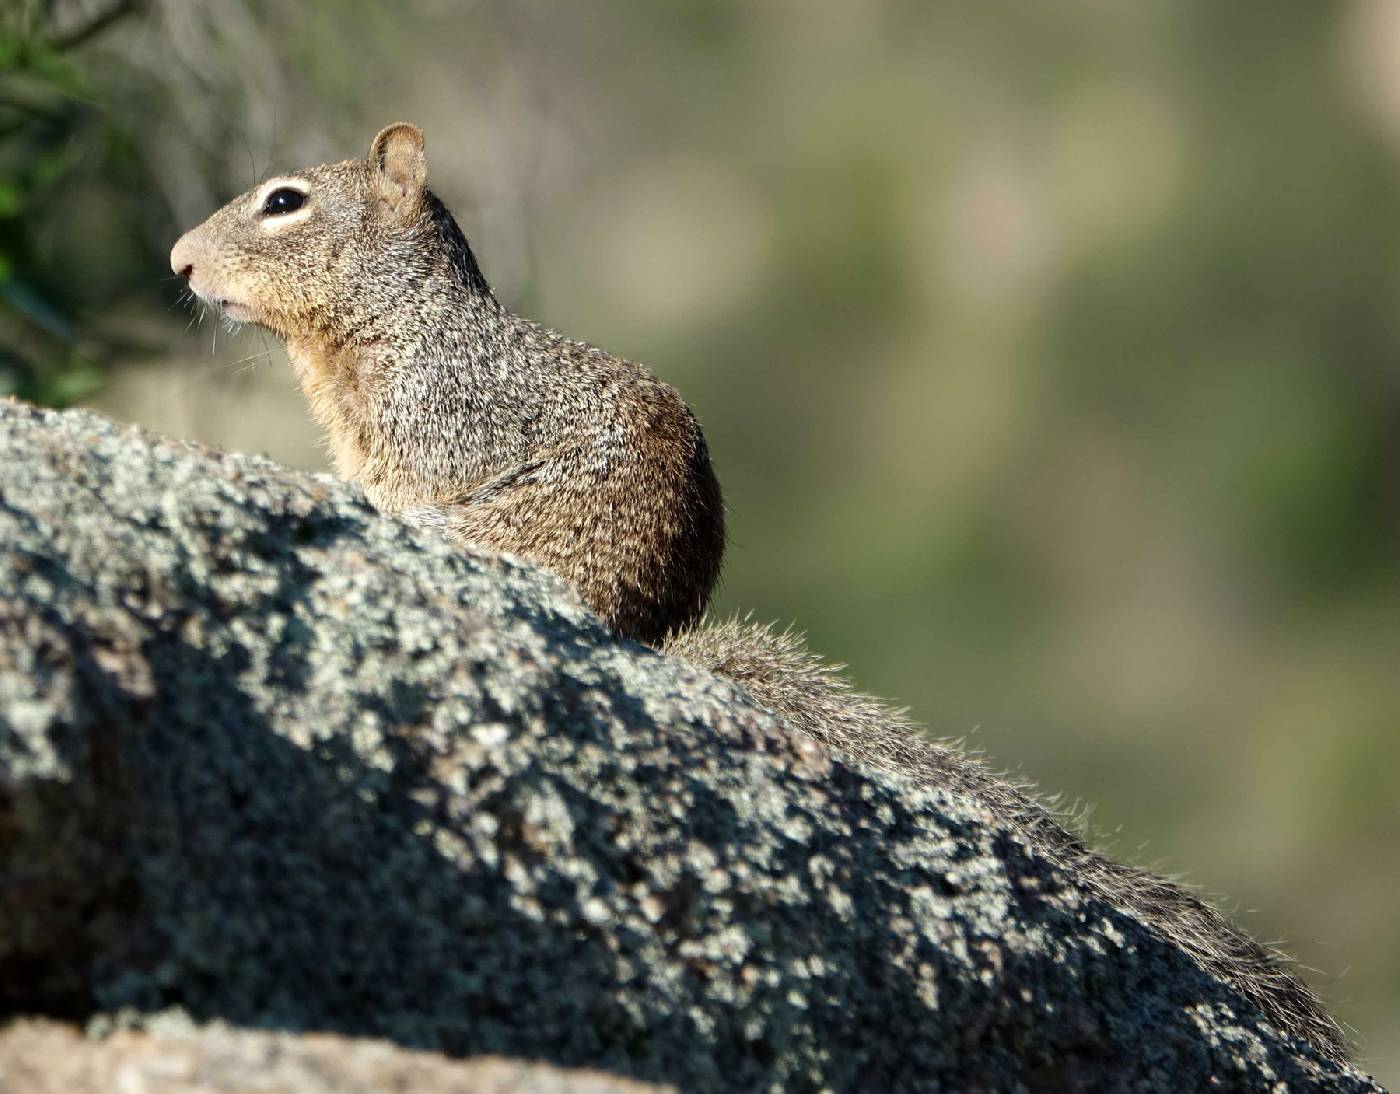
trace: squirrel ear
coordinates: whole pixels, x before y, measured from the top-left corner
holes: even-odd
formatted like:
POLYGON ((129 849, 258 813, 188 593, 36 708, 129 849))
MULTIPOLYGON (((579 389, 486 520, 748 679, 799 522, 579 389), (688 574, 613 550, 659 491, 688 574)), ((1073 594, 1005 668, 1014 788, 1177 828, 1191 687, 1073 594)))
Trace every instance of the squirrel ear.
POLYGON ((367 158, 375 184, 382 198, 396 211, 414 203, 423 191, 426 181, 426 163, 423 133, 418 127, 409 123, 399 122, 386 127, 374 138, 367 158))

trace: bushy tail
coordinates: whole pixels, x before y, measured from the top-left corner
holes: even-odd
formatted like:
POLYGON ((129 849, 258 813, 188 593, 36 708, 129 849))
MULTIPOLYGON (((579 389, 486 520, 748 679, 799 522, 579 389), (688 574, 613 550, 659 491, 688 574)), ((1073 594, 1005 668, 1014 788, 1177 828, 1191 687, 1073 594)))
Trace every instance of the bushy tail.
POLYGON ((1070 820, 1023 789, 992 774, 977 760, 955 747, 929 739, 900 711, 853 691, 836 666, 825 665, 808 651, 800 637, 738 619, 701 626, 670 638, 665 651, 741 684, 758 704, 823 744, 857 760, 981 802, 999 819, 1022 832, 1031 846, 1081 880, 1092 892, 1189 954, 1203 970, 1227 983, 1261 1010, 1279 1030, 1304 1038, 1333 1060, 1344 1063, 1348 1054, 1344 1033, 1310 989, 1287 969, 1287 956, 1260 945, 1228 921, 1217 909, 1181 886, 1145 870, 1116 862, 1094 850, 1065 826, 1070 820))

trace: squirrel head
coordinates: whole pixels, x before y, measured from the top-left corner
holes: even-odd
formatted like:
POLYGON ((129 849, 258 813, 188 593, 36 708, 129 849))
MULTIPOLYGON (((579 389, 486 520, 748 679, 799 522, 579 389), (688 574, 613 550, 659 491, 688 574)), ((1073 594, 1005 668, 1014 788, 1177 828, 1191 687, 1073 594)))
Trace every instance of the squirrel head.
POLYGON ((171 253, 172 270, 187 279, 193 294, 232 320, 258 324, 283 337, 341 341, 401 300, 409 289, 429 275, 439 249, 430 244, 442 234, 438 214, 448 215, 426 186, 426 163, 422 130, 406 122, 388 126, 375 137, 365 159, 312 167, 278 176, 234 199, 176 242, 171 253))

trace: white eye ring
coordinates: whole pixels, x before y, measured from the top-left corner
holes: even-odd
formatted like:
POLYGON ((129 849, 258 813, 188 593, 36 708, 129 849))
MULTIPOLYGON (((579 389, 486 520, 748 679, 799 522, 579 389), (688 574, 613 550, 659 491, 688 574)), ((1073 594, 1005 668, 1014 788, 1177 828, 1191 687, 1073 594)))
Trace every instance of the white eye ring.
POLYGON ((265 231, 277 231, 289 225, 300 221, 310 214, 309 187, 303 179, 283 177, 272 179, 262 185, 256 193, 251 213, 265 231))

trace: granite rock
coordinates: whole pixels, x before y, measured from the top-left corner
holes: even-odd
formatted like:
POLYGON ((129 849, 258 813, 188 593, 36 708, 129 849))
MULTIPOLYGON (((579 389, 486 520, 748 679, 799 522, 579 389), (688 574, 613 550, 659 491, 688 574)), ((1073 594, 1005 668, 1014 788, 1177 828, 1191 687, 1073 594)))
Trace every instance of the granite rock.
POLYGON ((516 559, 466 552, 372 511, 352 487, 252 458, 153 437, 90 415, 0 403, 0 1001, 7 1016, 187 1015, 191 1022, 379 1039, 457 1057, 496 1054, 709 1090, 990 1090, 1377 1089, 1368 1078, 1278 1030, 1227 986, 1043 854, 980 802, 834 756, 755 706, 739 686, 610 635, 561 582, 516 559))

